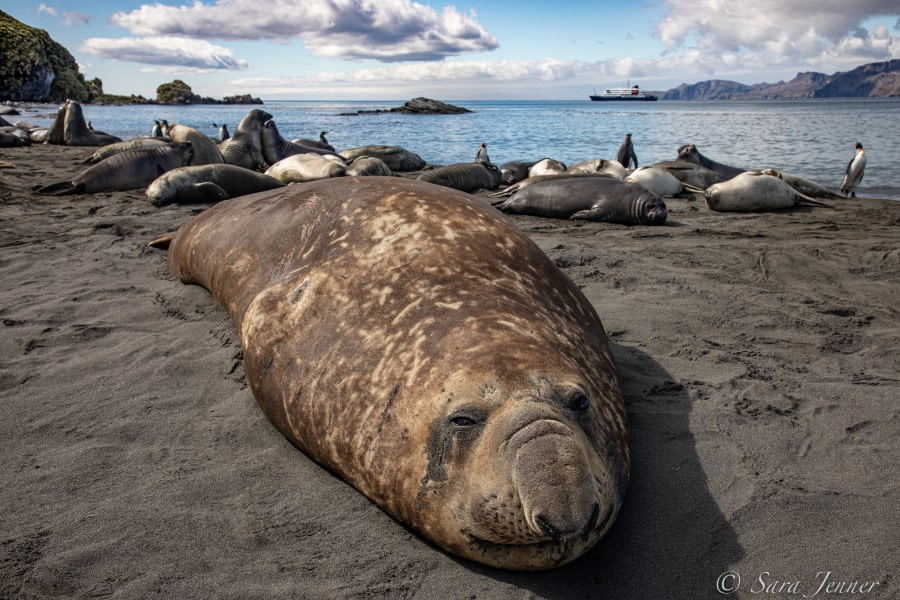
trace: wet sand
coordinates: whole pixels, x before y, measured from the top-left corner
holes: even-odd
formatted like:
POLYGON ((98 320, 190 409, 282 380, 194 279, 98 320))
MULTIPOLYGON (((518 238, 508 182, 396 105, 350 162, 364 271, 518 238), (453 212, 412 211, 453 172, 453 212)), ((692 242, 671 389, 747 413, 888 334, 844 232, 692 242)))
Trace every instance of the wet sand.
POLYGON ((717 581, 730 588, 741 578, 737 598, 802 596, 835 597, 839 582, 857 582, 853 597, 897 597, 900 571, 897 467, 900 455, 900 203, 867 198, 833 201, 836 210, 817 208, 743 215, 713 213, 697 198, 669 200, 669 222, 658 229, 513 216, 513 220, 581 287, 604 321, 618 363, 630 421, 633 469, 624 508, 608 536, 574 564, 542 573, 497 571, 451 556, 404 528, 349 486, 307 459, 266 421, 245 384, 237 331, 208 292, 173 280, 163 251, 146 248, 147 241, 173 231, 206 205, 153 208, 141 191, 61 197, 34 196, 31 187, 76 176, 91 148, 35 146, 0 151, 0 197, 0 598, 86 597, 121 598, 717 598, 717 581))

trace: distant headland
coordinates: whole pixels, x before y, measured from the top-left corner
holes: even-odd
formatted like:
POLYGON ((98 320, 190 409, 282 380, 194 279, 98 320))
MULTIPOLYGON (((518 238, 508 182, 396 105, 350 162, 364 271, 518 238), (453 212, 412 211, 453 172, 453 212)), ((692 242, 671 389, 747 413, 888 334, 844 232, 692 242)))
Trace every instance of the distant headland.
POLYGON ((813 72, 798 73, 796 77, 788 82, 780 81, 774 84, 764 83, 748 85, 726 80, 709 80, 693 84, 683 84, 662 94, 660 100, 746 100, 856 97, 900 97, 900 59, 888 61, 866 64, 847 72, 838 72, 831 75, 813 72))

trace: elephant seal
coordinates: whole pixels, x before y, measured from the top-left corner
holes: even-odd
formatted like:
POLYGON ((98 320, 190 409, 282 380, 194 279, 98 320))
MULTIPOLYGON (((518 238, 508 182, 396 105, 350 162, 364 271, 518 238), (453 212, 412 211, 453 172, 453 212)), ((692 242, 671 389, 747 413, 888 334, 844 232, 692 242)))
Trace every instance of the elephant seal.
POLYGON ((81 164, 95 164, 115 154, 131 150, 146 149, 156 148, 166 146, 169 142, 161 138, 148 137, 150 138, 137 138, 104 146, 97 150, 81 162, 81 164))
MULTIPOLYGON (((504 198, 509 197, 526 188, 539 182, 562 179, 567 179, 583 177, 596 177, 598 176, 611 177, 607 175, 600 175, 593 173, 589 173, 582 171, 565 172, 529 177, 507 187, 497 192, 487 195, 491 198, 504 198)), ((503 200, 492 202, 495 204, 502 203, 503 200)))
POLYGON ((811 180, 795 175, 774 169, 762 169, 760 173, 780 178, 798 192, 806 196, 824 198, 844 198, 839 193, 830 190, 811 180))
POLYGON ((85 121, 80 103, 73 101, 67 101, 63 126, 63 138, 66 145, 73 146, 103 146, 114 143, 121 142, 121 138, 90 129, 85 121))
POLYGON ((323 180, 217 203, 177 230, 169 248, 169 267, 179 281, 208 288, 235 321, 243 349, 246 378, 257 403, 276 428, 314 460, 346 480, 386 512, 449 552, 495 567, 523 570, 546 569, 570 562, 593 546, 607 531, 619 511, 630 470, 626 416, 613 360, 600 319, 577 286, 526 236, 497 211, 464 193, 397 176, 323 180))
POLYGON ((225 161, 216 143, 208 136, 193 128, 183 125, 174 122, 168 129, 170 139, 174 142, 191 142, 193 153, 190 164, 192 166, 211 164, 223 164, 225 161))
POLYGON ((270 119, 264 123, 262 131, 262 150, 264 158, 270 166, 275 164, 281 160, 290 156, 301 154, 318 154, 322 155, 329 154, 336 154, 332 151, 323 149, 318 147, 306 146, 291 142, 283 138, 278 130, 274 120, 270 119))
POLYGON ((758 172, 745 172, 726 181, 712 185, 704 191, 707 207, 717 212, 755 212, 791 208, 801 204, 831 207, 799 193, 781 179, 758 172))
POLYGON ((31 145, 31 140, 27 133, 23 135, 16 133, 23 130, 16 130, 17 132, 11 131, 2 131, 7 128, 0 128, 0 148, 27 146, 31 145))
POLYGON ((306 139, 304 138, 292 139, 291 142, 302 146, 317 148, 329 151, 336 154, 335 148, 330 144, 325 136, 329 132, 321 131, 318 140, 306 139))
POLYGON ((856 197, 855 189, 862 180, 867 161, 862 144, 858 141, 856 144, 856 152, 848 165, 840 188, 843 193, 852 197, 856 197))
POLYGON ((172 203, 181 204, 203 202, 217 202, 231 198, 283 187, 285 184, 267 175, 232 165, 222 164, 208 164, 204 165, 179 167, 166 172, 155 179, 147 188, 145 194, 153 205, 162 206, 172 203))
POLYGON ((219 146, 225 163, 243 167, 252 170, 264 171, 268 166, 262 151, 262 132, 265 122, 271 119, 272 115, 260 109, 253 109, 244 117, 238 125, 233 136, 219 146))
POLYGON ((67 104, 66 102, 57 109, 57 113, 47 132, 44 142, 45 144, 58 145, 65 145, 64 132, 64 126, 67 104))
POLYGON ((618 151, 616 160, 626 169, 630 168, 631 166, 635 169, 639 168, 638 160, 634 151, 632 140, 632 133, 627 133, 625 138, 618 151))
POLYGON ((683 184, 676 178, 665 170, 652 167, 646 167, 637 169, 625 178, 624 181, 638 184, 650 191, 661 196, 674 196, 683 190, 683 184))
POLYGON ((511 185, 523 180, 528 177, 530 168, 535 165, 538 161, 509 161, 500 165, 501 179, 503 185, 511 185))
POLYGON ((653 163, 650 167, 664 170, 680 181, 684 185, 701 191, 714 184, 727 180, 728 178, 717 172, 709 169, 698 164, 684 161, 660 161, 662 162, 653 163))
POLYGON ((347 165, 346 176, 391 176, 392 172, 385 162, 375 157, 361 156, 354 159, 347 165))
POLYGON ((345 164, 336 162, 317 154, 309 153, 291 155, 275 163, 266 170, 265 174, 285 184, 292 183, 306 182, 346 175, 347 168, 345 164))
POLYGON ((592 174, 608 175, 623 180, 628 174, 628 170, 617 160, 596 159, 578 162, 572 165, 564 172, 569 173, 578 173, 580 172, 592 174))
POLYGON ((544 176, 542 175, 556 174, 565 172, 567 168, 565 164, 554 159, 549 158, 545 158, 538 161, 529 169, 529 177, 544 176))
POLYGON ((192 153, 191 143, 170 143, 163 147, 140 150, 131 150, 113 155, 88 168, 71 181, 59 182, 38 188, 35 192, 56 195, 94 193, 113 190, 131 190, 146 187, 165 172, 175 168, 187 165, 192 153))
POLYGON ((700 153, 694 144, 681 146, 678 150, 676 161, 680 161, 694 163, 721 174, 727 179, 745 172, 745 169, 738 168, 720 163, 708 158, 700 153))
POLYGON ((426 162, 418 155, 401 147, 397 146, 372 145, 348 149, 340 152, 340 156, 349 161, 361 156, 369 156, 381 159, 392 171, 408 172, 420 170, 426 166, 426 162))
POLYGON ((541 181, 520 191, 497 207, 501 211, 514 214, 522 214, 561 219, 580 219, 616 223, 626 225, 663 225, 667 217, 667 209, 661 197, 636 184, 628 183, 612 177, 590 176, 541 181))
POLYGON ((466 192, 473 192, 480 189, 495 190, 500 185, 501 179, 500 171, 495 165, 480 163, 458 163, 422 172, 417 178, 418 180, 455 189, 466 192))

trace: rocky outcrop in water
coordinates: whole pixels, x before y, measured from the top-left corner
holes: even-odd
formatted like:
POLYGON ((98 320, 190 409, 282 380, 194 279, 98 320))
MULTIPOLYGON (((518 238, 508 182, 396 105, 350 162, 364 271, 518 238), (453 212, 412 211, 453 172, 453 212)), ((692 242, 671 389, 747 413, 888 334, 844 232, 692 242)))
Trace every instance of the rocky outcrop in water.
POLYGON ((746 100, 788 98, 880 97, 891 97, 900 96, 900 59, 867 64, 847 72, 838 72, 832 75, 813 72, 798 73, 796 77, 788 82, 781 81, 774 84, 765 83, 746 85, 733 81, 711 80, 690 85, 683 84, 666 92, 660 98, 664 100, 703 100, 742 99, 746 100))
POLYGON ((78 68, 76 61, 68 50, 50 38, 46 31, 25 25, 4 12, 0 10, 0 101, 53 102, 62 102, 68 98, 84 102, 90 98, 90 90, 78 68))
POLYGON ((403 106, 387 109, 362 110, 351 113, 341 113, 341 116, 351 116, 367 114, 399 113, 404 114, 458 114, 471 113, 471 110, 435 100, 422 97, 418 97, 406 102, 403 106))

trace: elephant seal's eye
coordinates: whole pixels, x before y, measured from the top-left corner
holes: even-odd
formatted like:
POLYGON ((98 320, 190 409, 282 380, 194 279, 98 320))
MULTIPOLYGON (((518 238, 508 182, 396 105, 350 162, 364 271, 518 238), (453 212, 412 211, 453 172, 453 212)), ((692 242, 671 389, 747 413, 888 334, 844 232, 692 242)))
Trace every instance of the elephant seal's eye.
POLYGON ((463 415, 456 415, 450 418, 450 423, 456 428, 460 429, 464 429, 472 427, 478 423, 470 417, 463 415))
POLYGON ((590 404, 589 400, 586 394, 580 391, 579 391, 572 394, 569 398, 567 404, 570 409, 576 412, 583 413, 589 408, 590 404))

